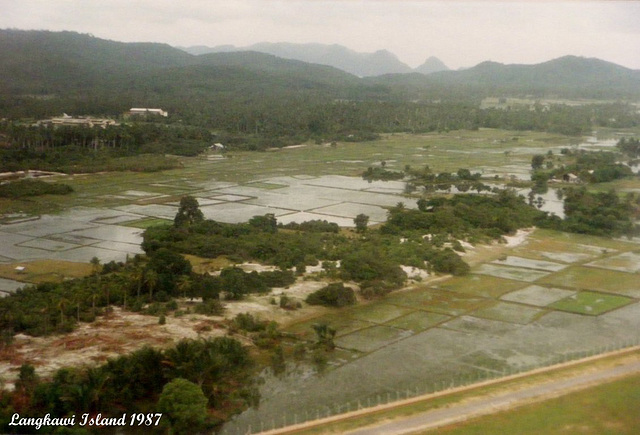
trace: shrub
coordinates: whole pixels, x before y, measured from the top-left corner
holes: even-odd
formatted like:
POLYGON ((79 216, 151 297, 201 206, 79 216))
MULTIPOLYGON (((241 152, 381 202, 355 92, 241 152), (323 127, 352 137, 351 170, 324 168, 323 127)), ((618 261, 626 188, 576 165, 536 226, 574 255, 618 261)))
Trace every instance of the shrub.
POLYGON ((354 291, 349 287, 345 287, 343 283, 332 283, 313 293, 307 297, 306 302, 312 305, 320 305, 336 307, 341 307, 354 304, 356 301, 354 291))
POLYGON ((202 314, 210 316, 215 316, 220 315, 224 312, 224 308, 220 302, 220 301, 214 299, 210 299, 195 306, 195 313, 202 314))

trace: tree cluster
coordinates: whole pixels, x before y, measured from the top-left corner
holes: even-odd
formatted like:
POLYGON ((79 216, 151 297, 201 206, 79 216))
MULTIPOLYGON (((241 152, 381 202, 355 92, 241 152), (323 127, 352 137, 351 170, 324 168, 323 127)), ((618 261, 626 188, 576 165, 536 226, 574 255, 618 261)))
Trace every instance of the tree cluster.
POLYGON ((354 304, 356 301, 354 290, 349 287, 344 286, 342 282, 330 284, 312 293, 307 297, 306 302, 311 305, 321 305, 333 307, 342 307, 354 304))
POLYGON ((19 379, 13 392, 3 391, 0 398, 0 423, 6 432, 14 432, 15 428, 7 426, 12 414, 17 411, 21 416, 41 417, 47 413, 59 417, 88 413, 94 416, 99 412, 104 416, 121 416, 123 412, 168 412, 162 427, 171 427, 178 433, 191 433, 220 423, 231 414, 257 402, 257 393, 251 382, 253 362, 247 349, 237 340, 225 337, 203 340, 182 340, 173 347, 162 350, 145 347, 130 354, 110 359, 100 367, 59 369, 50 380, 41 380, 30 365, 22 365, 19 379), (197 391, 193 397, 203 397, 196 401, 201 412, 204 407, 215 410, 215 418, 209 413, 194 414, 195 420, 187 423, 177 406, 186 405, 179 396, 197 391), (190 384, 175 388, 182 382, 177 379, 187 380, 190 384), (171 400, 177 401, 172 406, 171 400))
POLYGON ((631 236, 638 234, 639 228, 634 222, 640 211, 639 204, 640 199, 632 193, 621 199, 615 191, 601 192, 588 192, 585 187, 564 189, 564 204, 565 220, 554 217, 550 217, 539 222, 540 226, 557 229, 563 231, 608 237, 631 236))
POLYGON ((49 195, 64 195, 73 192, 73 188, 71 186, 61 183, 51 183, 40 180, 24 179, 20 180, 2 184, 0 184, 0 197, 9 198, 19 198, 32 196, 49 195))

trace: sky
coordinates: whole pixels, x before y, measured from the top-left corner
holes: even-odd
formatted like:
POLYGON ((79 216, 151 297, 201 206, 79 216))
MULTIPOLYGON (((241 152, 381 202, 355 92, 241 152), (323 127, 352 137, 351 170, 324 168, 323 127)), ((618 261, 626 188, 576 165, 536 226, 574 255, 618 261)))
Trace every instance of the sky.
POLYGON ((242 47, 260 42, 279 42, 339 44, 360 52, 372 52, 383 49, 390 51, 413 68, 423 63, 428 56, 436 56, 451 68, 469 67, 487 60, 503 63, 534 64, 566 55, 595 57, 635 69, 640 69, 640 1, 490 1, 486 0, 464 1, 347 0, 0 0, 0 28, 9 28, 31 30, 75 31, 121 42, 161 42, 176 46, 213 46, 229 44, 242 47))

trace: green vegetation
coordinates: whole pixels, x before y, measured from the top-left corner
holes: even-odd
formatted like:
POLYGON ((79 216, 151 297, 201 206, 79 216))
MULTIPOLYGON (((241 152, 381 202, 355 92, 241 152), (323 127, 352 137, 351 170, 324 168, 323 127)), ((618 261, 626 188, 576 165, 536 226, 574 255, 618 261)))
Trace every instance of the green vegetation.
POLYGON ((335 141, 358 142, 374 140, 382 133, 424 133, 466 129, 501 128, 522 131, 544 131, 576 136, 590 132, 594 124, 618 128, 639 125, 639 119, 634 106, 623 103, 594 104, 581 106, 532 104, 512 107, 508 110, 480 107, 481 98, 511 93, 543 96, 547 94, 596 98, 613 97, 629 98, 637 93, 639 79, 636 73, 602 61, 569 57, 534 66, 509 66, 486 63, 465 71, 440 73, 436 75, 400 75, 362 79, 330 67, 283 59, 255 52, 223 53, 193 56, 174 48, 156 44, 125 44, 67 32, 29 32, 1 30, 0 47, 8 56, 0 69, 2 76, 11 78, 0 85, 0 115, 12 120, 59 115, 64 112, 80 115, 98 114, 119 117, 133 105, 142 104, 165 108, 171 114, 169 119, 142 120, 142 126, 119 126, 103 129, 76 129, 77 134, 70 134, 67 129, 46 129, 8 122, 1 126, 9 144, 50 151, 62 147, 126 149, 130 152, 175 153, 193 155, 210 145, 213 137, 209 131, 216 131, 215 140, 224 143, 228 149, 261 150, 298 144, 311 140, 318 143, 335 141), (46 59, 55 59, 55 67, 42 63, 46 59), (33 71, 47 71, 46 76, 33 71))
MULTIPOLYGON (((484 434, 503 433, 503 429, 509 433, 528 435, 536 435, 540 433, 564 434, 575 427, 583 428, 593 434, 609 433, 609 429, 615 427, 615 433, 633 435, 638 422, 637 414, 633 410, 637 399, 640 376, 634 374, 623 379, 592 387, 560 397, 473 419, 466 422, 436 429, 438 433, 473 434, 484 434)), ((483 396, 491 396, 529 386, 534 382, 545 382, 557 379, 563 379, 594 368, 609 367, 619 360, 624 361, 628 355, 615 355, 596 362, 591 361, 534 375, 528 374, 522 378, 508 380, 481 387, 473 387, 467 390, 437 396, 406 405, 394 407, 353 417, 298 430, 292 433, 299 435, 335 433, 345 433, 378 423, 382 424, 389 421, 443 408, 483 396)), ((434 432, 428 430, 425 434, 434 432)))
POLYGON ((313 293, 312 293, 307 297, 306 302, 312 305, 321 305, 335 307, 342 307, 354 304, 356 300, 354 292, 351 288, 345 287, 343 283, 332 283, 313 293))
POLYGON ((0 184, 0 197, 11 198, 17 198, 44 195, 64 195, 73 192, 73 188, 68 185, 60 183, 50 183, 39 180, 24 179, 3 184, 0 184))
POLYGON ((362 174, 362 178, 369 181, 382 180, 386 181, 393 180, 399 180, 403 179, 405 175, 404 172, 392 171, 387 170, 382 167, 370 167, 362 174))
POLYGON ((550 307, 560 310, 590 315, 599 315, 603 313, 623 306, 633 302, 632 299, 622 296, 593 292, 583 291, 554 303, 550 307))
POLYGON ((124 156, 109 150, 105 150, 97 152, 70 147, 58 151, 44 150, 24 150, 16 145, 8 148, 0 148, 0 166, 3 171, 15 171, 27 169, 33 169, 66 173, 71 174, 113 171, 156 172, 180 167, 177 159, 157 154, 143 154, 124 156))
POLYGON ((595 183, 602 183, 632 176, 633 172, 629 166, 618 162, 620 155, 610 152, 588 152, 581 150, 574 152, 568 149, 562 149, 565 160, 569 159, 573 162, 569 164, 563 164, 559 167, 555 168, 553 155, 534 155, 532 159, 532 179, 536 184, 536 191, 546 192, 546 182, 550 179, 569 182, 578 180, 582 182, 595 183))
POLYGON ((541 227, 558 229, 564 231, 610 237, 626 235, 631 237, 638 232, 638 228, 634 223, 634 216, 637 212, 638 205, 633 192, 622 200, 615 191, 590 193, 585 187, 574 189, 564 189, 564 199, 565 219, 551 218, 537 222, 541 227))
POLYGON ((640 141, 636 138, 629 138, 629 139, 622 137, 617 144, 617 148, 626 155, 630 158, 635 159, 640 158, 640 141))
POLYGON ((464 194, 456 195, 450 198, 439 197, 419 202, 419 210, 411 210, 398 207, 392 209, 388 219, 380 231, 387 234, 430 234, 435 245, 448 241, 437 236, 443 234, 450 234, 456 238, 474 242, 493 239, 512 232, 519 228, 532 226, 537 220, 542 218, 544 214, 527 205, 523 198, 508 190, 501 190, 498 194, 491 196, 464 194))
POLYGON ((632 273, 623 272, 587 267, 580 267, 574 266, 544 278, 539 282, 546 284, 577 289, 585 289, 635 297, 640 297, 640 292, 638 288, 637 275, 632 273))
POLYGON ((163 417, 177 433, 187 433, 185 418, 196 418, 189 424, 201 427, 211 427, 220 423, 234 413, 257 403, 257 394, 251 383, 251 378, 253 362, 247 349, 234 339, 226 337, 204 340, 182 340, 173 347, 163 350, 146 347, 127 355, 111 359, 106 364, 93 368, 63 368, 58 370, 50 380, 40 380, 29 365, 22 365, 19 379, 13 392, 2 391, 0 417, 4 431, 12 431, 7 425, 15 411, 22 416, 38 417, 48 413, 59 417, 75 414, 100 412, 104 416, 121 416, 123 408, 130 412, 167 412, 163 417), (216 417, 205 412, 207 407, 214 410, 216 417))
MULTIPOLYGON (((268 349, 274 375, 283 373, 289 352, 317 364, 318 371, 345 354, 362 355, 452 319, 451 330, 467 332, 493 324, 526 324, 553 310, 598 315, 639 298, 635 274, 577 266, 557 272, 492 264, 472 271, 460 256, 464 242, 490 242, 532 225, 584 234, 613 236, 634 235, 639 206, 636 193, 623 197, 600 186, 564 190, 566 220, 546 216, 513 192, 486 185, 481 173, 504 173, 496 168, 533 166, 533 192, 544 192, 550 179, 596 183, 629 181, 630 171, 615 154, 565 151, 558 157, 544 148, 569 145, 598 125, 614 129, 639 126, 637 107, 622 102, 581 105, 528 103, 506 109, 480 107, 482 97, 505 94, 610 97, 638 95, 638 75, 596 61, 566 58, 529 68, 484 64, 470 70, 430 77, 407 76, 361 79, 329 68, 252 53, 234 53, 195 57, 164 46, 149 44, 127 45, 70 33, 0 31, 0 52, 8 54, 0 69, 6 79, 0 85, 0 168, 11 171, 33 168, 70 173, 132 171, 128 173, 65 177, 65 185, 18 182, 0 188, 9 198, 42 195, 24 200, 2 200, 2 210, 36 213, 64 206, 172 205, 182 196, 175 221, 146 218, 128 224, 146 229, 143 246, 146 253, 125 263, 93 264, 91 277, 28 287, 0 300, 0 327, 6 340, 18 332, 39 335, 63 333, 108 311, 112 305, 156 316, 162 325, 172 313, 178 316, 176 298, 203 298, 191 312, 208 315, 222 314, 221 298, 235 300, 290 285, 311 265, 324 264, 310 279, 356 281, 362 298, 377 298, 405 285, 404 265, 458 276, 450 281, 388 296, 382 304, 362 304, 298 326, 302 340, 293 350, 281 344, 277 326, 244 313, 230 321, 230 330, 251 340, 260 349, 268 349), (238 225, 205 220, 193 195, 202 195, 217 203, 209 181, 243 183, 247 189, 280 189, 284 184, 254 181, 262 177, 328 174, 361 175, 368 181, 408 179, 404 193, 419 202, 417 211, 400 203, 390 208, 387 223, 369 228, 369 216, 357 215, 353 232, 323 220, 281 225, 271 213, 238 225), (502 295, 528 285, 525 281, 552 284, 576 295, 538 308, 498 300, 502 295), (64 112, 80 115, 97 114, 119 119, 120 125, 103 128, 38 126, 34 120, 64 112), (278 271, 245 273, 240 267, 221 267, 220 276, 196 273, 184 254, 227 266, 251 260, 278 267, 278 271), (170 118, 122 119, 123 111, 140 104, 169 110, 170 118), (226 146, 214 164, 201 155, 216 141, 226 146), (461 156, 479 174, 460 167, 461 156), (475 324, 451 317, 464 315, 475 318, 475 324), (46 75, 24 74, 20 71, 48 71, 46 75), (48 197, 50 193, 69 193, 65 198, 48 197), (488 195, 450 194, 477 191, 488 195), (503 272, 504 278, 481 274, 503 272), (44 58, 51 68, 37 67, 44 58)), ((102 411, 114 414, 125 409, 164 412, 175 433, 206 428, 217 422, 206 415, 205 404, 221 419, 257 400, 246 378, 251 363, 247 350, 229 338, 216 341, 183 342, 165 351, 146 349, 94 369, 63 369, 50 380, 39 381, 32 367, 23 366, 15 393, 3 393, 3 418, 15 411, 30 415, 102 411)), ((605 255, 599 250, 620 243, 552 232, 557 240, 527 246, 538 260, 581 262, 605 255), (595 245, 575 247, 583 241, 595 245)), ((339 282, 311 294, 306 302, 341 307, 355 303, 354 291, 339 282)), ((501 361, 477 351, 462 358, 468 366, 499 370, 501 361)), ((630 158, 638 158, 638 139, 623 139, 617 147, 630 158)), ((278 302, 282 309, 295 309, 301 302, 282 293, 278 302)))
POLYGON ((203 427, 207 417, 207 399, 198 385, 185 379, 177 378, 165 385, 158 401, 157 408, 170 423, 172 432, 177 434, 198 432, 203 427))
POLYGON ((619 380, 537 403, 522 406, 515 409, 494 414, 444 428, 439 428, 438 433, 463 435, 495 433, 506 433, 523 435, 548 434, 564 434, 568 432, 577 432, 587 434, 599 434, 610 433, 631 435, 637 432, 640 422, 636 405, 640 397, 640 376, 636 375, 619 380))

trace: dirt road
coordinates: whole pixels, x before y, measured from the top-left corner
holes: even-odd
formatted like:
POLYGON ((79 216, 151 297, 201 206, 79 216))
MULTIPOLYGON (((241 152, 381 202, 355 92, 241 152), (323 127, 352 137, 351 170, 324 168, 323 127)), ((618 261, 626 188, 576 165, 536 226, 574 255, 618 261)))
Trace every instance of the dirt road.
POLYGON ((517 406, 525 403, 529 403, 564 394, 631 374, 640 372, 640 361, 635 361, 618 366, 579 375, 571 378, 555 380, 541 384, 534 385, 517 390, 500 393, 494 396, 485 396, 460 404, 456 404, 446 408, 434 410, 417 415, 380 424, 376 426, 356 430, 348 433, 352 435, 374 435, 391 434, 395 435, 408 434, 435 428, 517 406))
POLYGON ((542 368, 497 379, 488 380, 474 385, 464 386, 338 415, 264 432, 260 435, 272 435, 318 433, 346 433, 351 435, 402 434, 418 433, 458 422, 558 396, 599 384, 605 383, 630 374, 640 373, 640 346, 637 346, 542 368), (390 420, 380 420, 368 427, 364 422, 361 428, 347 432, 339 428, 340 422, 355 419, 359 422, 366 421, 367 416, 371 416, 447 395, 472 391, 483 387, 503 384, 505 386, 493 393, 480 393, 475 397, 468 398, 444 407, 390 420), (531 376, 550 374, 558 374, 543 381, 531 376), (520 383, 530 378, 531 382, 520 383), (517 383, 510 385, 511 380, 517 383))

